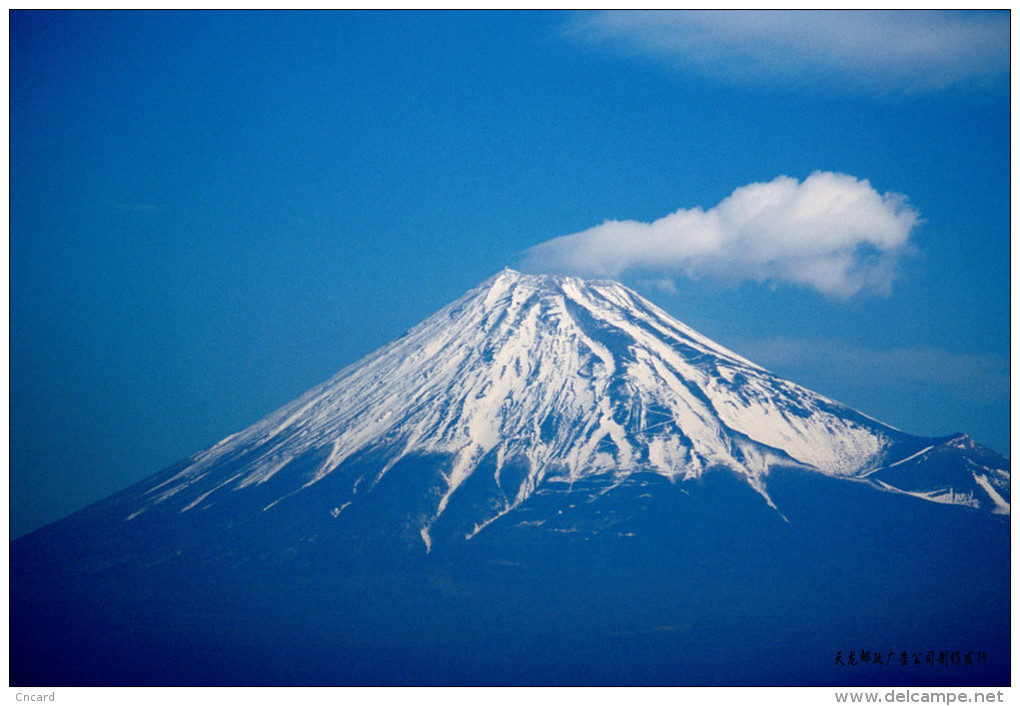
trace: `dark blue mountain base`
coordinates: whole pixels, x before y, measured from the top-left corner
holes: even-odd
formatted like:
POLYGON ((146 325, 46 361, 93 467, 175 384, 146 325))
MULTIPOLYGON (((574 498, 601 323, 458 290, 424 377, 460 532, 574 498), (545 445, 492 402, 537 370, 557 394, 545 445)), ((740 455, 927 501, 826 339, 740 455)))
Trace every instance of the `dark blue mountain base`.
MULTIPOLYGON (((376 503, 361 503, 336 519, 298 502, 271 513, 256 507, 176 515, 172 523, 152 512, 126 524, 116 497, 11 544, 11 685, 186 685, 523 684, 716 685, 1009 685, 1009 519, 965 508, 943 505, 794 469, 771 473, 768 488, 778 512, 731 471, 711 471, 695 482, 672 483, 657 475, 635 475, 616 488, 594 483, 546 488, 466 542, 450 507, 450 527, 435 526, 433 551, 426 554, 414 522, 420 510, 383 499, 423 497, 414 479, 431 476, 411 462, 391 471, 376 503), (938 664, 938 654, 957 652, 961 663, 938 664)), ((459 502, 486 502, 490 489, 463 492, 459 502)))

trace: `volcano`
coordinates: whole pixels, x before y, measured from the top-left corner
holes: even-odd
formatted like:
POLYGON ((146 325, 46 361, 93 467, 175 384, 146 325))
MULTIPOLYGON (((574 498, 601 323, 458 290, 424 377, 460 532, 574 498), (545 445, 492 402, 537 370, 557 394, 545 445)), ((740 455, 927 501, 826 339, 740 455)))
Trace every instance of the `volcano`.
POLYGON ((247 429, 99 503, 11 543, 11 684, 21 685, 96 684, 757 684, 1009 684, 1009 461, 960 433, 937 438, 912 436, 771 373, 699 334, 617 282, 502 271, 395 340, 247 429))

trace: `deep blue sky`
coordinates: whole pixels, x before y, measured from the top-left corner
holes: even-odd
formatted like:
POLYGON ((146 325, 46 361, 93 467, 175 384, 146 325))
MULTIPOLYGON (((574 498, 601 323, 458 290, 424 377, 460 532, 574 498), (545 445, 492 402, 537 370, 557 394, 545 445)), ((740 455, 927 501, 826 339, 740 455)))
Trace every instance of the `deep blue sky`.
POLYGON ((619 278, 698 330, 782 375, 914 434, 963 432, 1009 456, 1010 130, 1007 14, 763 16, 611 16, 552 13, 11 13, 10 19, 10 474, 12 538, 64 516, 243 428, 391 339, 538 244, 613 220, 651 222, 682 209, 711 209, 741 187, 786 176, 803 183, 815 171, 849 175, 880 193, 901 193, 920 220, 897 251, 886 290, 837 295, 778 277, 629 269, 619 278), (924 34, 918 53, 888 54, 887 32, 924 34))

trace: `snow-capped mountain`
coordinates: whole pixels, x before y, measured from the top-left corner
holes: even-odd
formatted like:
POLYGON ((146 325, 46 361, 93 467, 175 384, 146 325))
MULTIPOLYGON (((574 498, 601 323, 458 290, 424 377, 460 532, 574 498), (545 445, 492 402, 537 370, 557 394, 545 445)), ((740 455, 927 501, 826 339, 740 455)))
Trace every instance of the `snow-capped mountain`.
POLYGON ((781 378, 697 333, 619 283, 504 271, 471 290, 399 338, 246 429, 134 486, 11 544, 11 684, 858 684, 995 684, 1009 681, 1009 461, 960 434, 937 438, 912 436, 781 378), (840 670, 834 656, 851 651, 960 649, 978 650, 992 667, 968 671, 840 670), (771 656, 784 654, 783 671, 771 656))
MULTIPOLYGON (((771 467, 796 467, 932 499, 1009 512, 1009 473, 994 457, 970 461, 947 485, 900 487, 910 463, 933 453, 938 441, 916 439, 774 375, 695 332, 619 283, 548 275, 527 276, 507 269, 470 291, 401 337, 249 428, 226 439, 146 486, 128 519, 162 504, 183 512, 204 510, 236 493, 257 495, 267 513, 282 503, 297 503, 328 476, 336 504, 329 510, 337 516, 372 490, 399 461, 426 456, 438 459, 429 490, 436 502, 415 521, 425 547, 431 546, 430 528, 457 501, 459 489, 477 472, 491 475, 493 491, 464 534, 468 538, 521 505, 541 487, 594 479, 617 484, 638 473, 651 473, 676 481, 696 479, 713 467, 736 472, 772 506, 766 482, 771 467), (372 464, 353 463, 370 455, 372 464)), ((975 449, 970 440, 949 446, 962 452, 975 449)))

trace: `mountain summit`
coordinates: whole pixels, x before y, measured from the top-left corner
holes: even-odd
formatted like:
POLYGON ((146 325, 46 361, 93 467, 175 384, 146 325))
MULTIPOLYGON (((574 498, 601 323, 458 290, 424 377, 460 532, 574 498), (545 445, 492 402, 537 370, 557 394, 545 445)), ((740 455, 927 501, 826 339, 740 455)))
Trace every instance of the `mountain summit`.
MULTIPOLYGON (((631 637, 669 631, 674 619, 719 621, 719 595, 741 616, 771 595, 788 615, 790 597, 816 604, 827 582, 865 556, 889 578, 917 581, 910 564, 898 562, 884 530, 952 532, 944 548, 970 552, 969 560, 1002 572, 1002 531, 1009 526, 1009 462, 963 435, 934 438, 914 437, 781 378, 700 335, 619 283, 549 275, 526 275, 507 269, 479 285, 396 340, 257 423, 130 489, 12 544, 12 599, 39 621, 41 596, 58 594, 59 604, 108 615, 82 637, 111 639, 109 610, 189 623, 187 605, 227 592, 235 607, 214 612, 213 642, 260 624, 265 604, 293 601, 295 591, 311 592, 302 620, 343 605, 365 607, 365 594, 389 595, 387 608, 373 603, 361 621, 343 620, 347 651, 399 615, 411 623, 453 619, 489 627, 456 640, 491 640, 501 609, 489 600, 498 595, 519 611, 539 594, 575 629, 605 623, 590 616, 576 584, 539 578, 559 575, 601 584, 581 594, 613 615, 611 633, 636 614, 631 637), (855 551, 826 549, 823 534, 860 521, 855 551), (620 595, 662 588, 637 606, 620 595), (121 598, 98 609, 93 601, 115 587, 121 598), (796 570, 808 583, 774 574, 780 566, 796 570), (179 586, 171 600, 157 575, 179 586), (765 574, 779 583, 761 586, 765 574)), ((25 624, 13 644, 24 644, 12 673, 86 682, 78 656, 65 671, 44 668, 37 635, 25 624)), ((523 680, 481 671, 471 677, 433 664, 419 682, 560 683, 561 677, 529 667, 523 680)), ((621 673, 622 681, 699 683, 699 675, 656 659, 655 666, 621 673)), ((394 681, 374 662, 335 680, 316 670, 282 682, 364 683, 394 681)), ((524 653, 541 632, 541 611, 514 624, 524 653)), ((970 587, 974 576, 940 556, 935 564, 970 587)), ((131 650, 135 675, 163 674, 131 650)), ((607 677, 567 669, 564 679, 587 684, 607 677)), ((704 684, 726 679, 718 663, 700 676, 704 684)), ((796 672, 831 681, 829 664, 796 672)), ((273 669, 226 683, 264 683, 273 669)), ((179 683, 203 682, 185 669, 179 683)), ((966 673, 981 683, 993 672, 966 673)), ((421 654, 406 661, 421 668, 421 654)))
MULTIPOLYGON (((226 439, 145 487, 128 519, 164 503, 180 511, 203 511, 235 493, 256 495, 267 513, 280 503, 299 503, 323 480, 333 475, 334 516, 373 490, 395 465, 410 458, 434 457, 433 471, 424 483, 435 503, 414 521, 427 549, 432 526, 460 503, 458 492, 472 478, 488 487, 487 503, 462 518, 465 540, 521 505, 540 488, 567 488, 581 479, 615 485, 639 473, 652 473, 674 481, 694 480, 711 468, 733 470, 774 507, 766 486, 770 467, 799 467, 834 477, 871 481, 886 490, 898 490, 893 469, 945 443, 916 439, 778 377, 695 332, 619 283, 549 275, 527 276, 508 269, 476 287, 392 343, 249 428, 226 439)), ((934 499, 1009 513, 1009 473, 985 459, 949 484, 906 491, 934 499)), ((963 452, 975 447, 970 441, 952 446, 963 452)))

